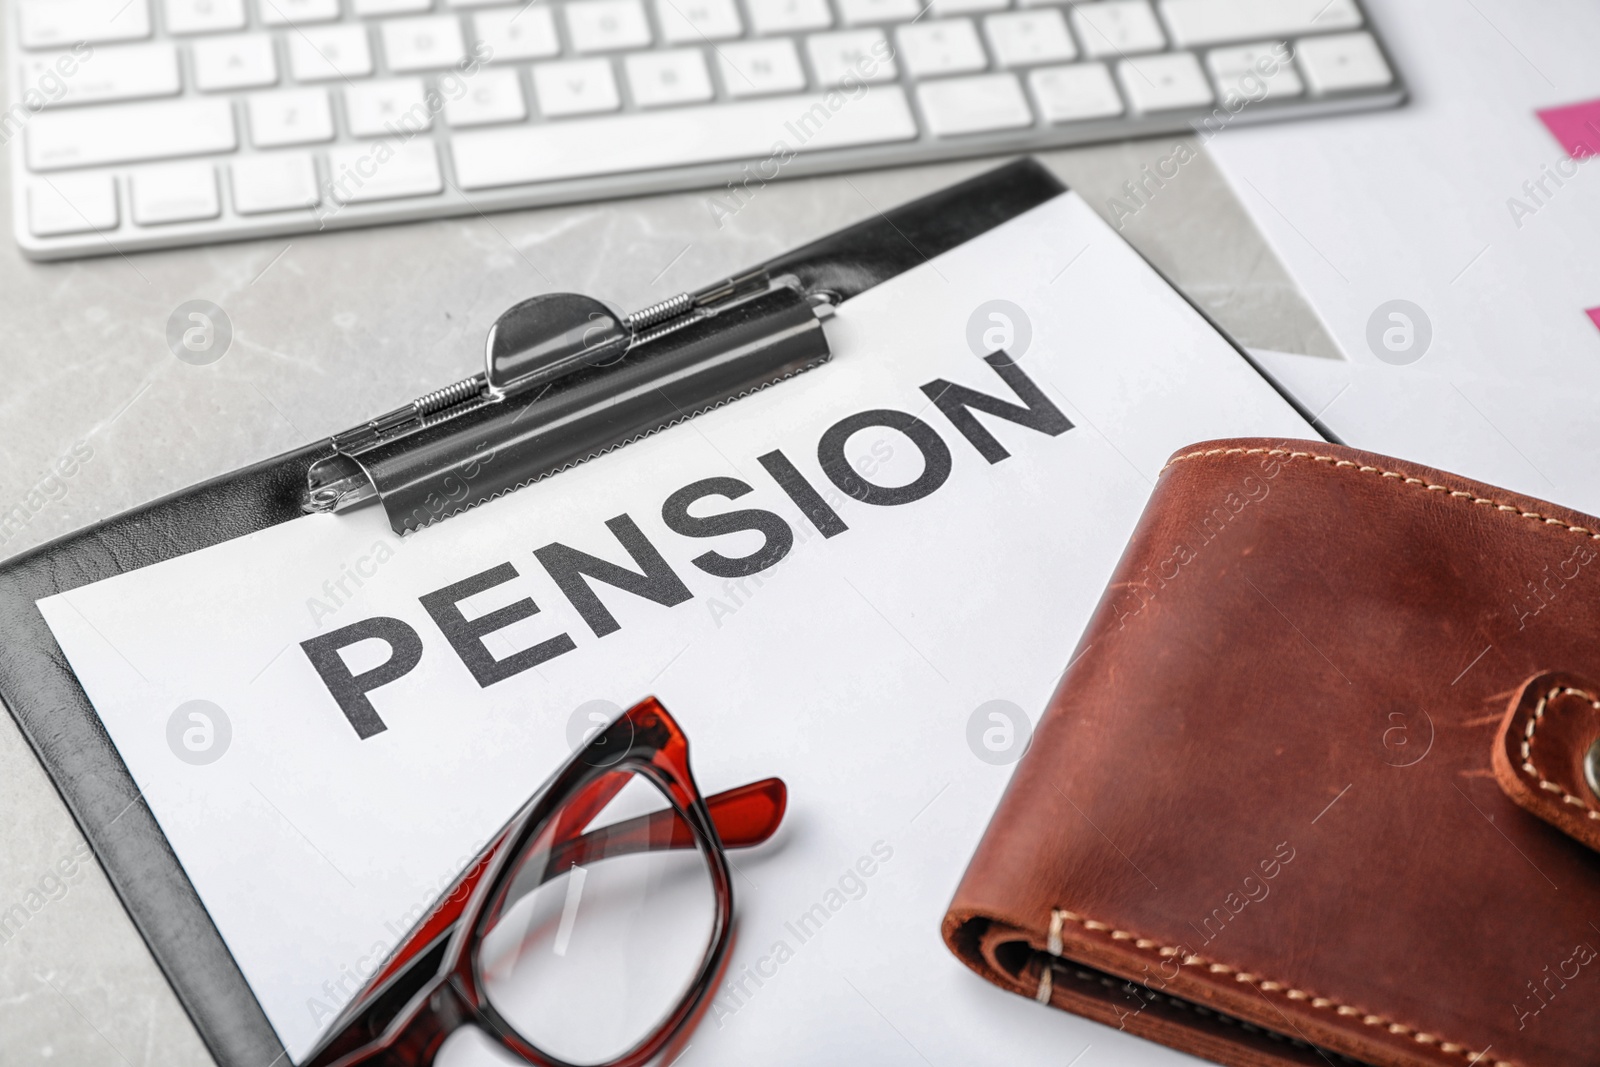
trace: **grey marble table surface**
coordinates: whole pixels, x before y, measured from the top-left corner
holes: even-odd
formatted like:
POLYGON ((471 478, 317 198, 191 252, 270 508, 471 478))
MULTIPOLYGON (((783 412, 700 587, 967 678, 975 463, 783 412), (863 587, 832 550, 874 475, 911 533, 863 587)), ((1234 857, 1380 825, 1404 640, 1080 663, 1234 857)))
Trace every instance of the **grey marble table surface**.
MULTIPOLYGON (((0 557, 7 557, 137 504, 342 429, 479 368, 485 330, 498 313, 516 300, 553 289, 586 292, 630 310, 691 288, 996 164, 983 161, 773 183, 720 225, 704 192, 203 248, 46 264, 25 261, 7 231, 0 242, 0 517, 0 557), (175 308, 195 298, 221 306, 234 330, 226 356, 207 367, 182 363, 169 351, 166 327, 175 308), (89 455, 66 478, 52 472, 76 448, 89 455)), ((191 1065, 212 1062, 37 761, 8 716, 0 718, 0 1064, 191 1065)), ((1336 349, 1202 148, 1196 157, 1121 229, 1126 237, 1245 347, 1338 358, 1336 349)), ((1050 153, 1044 161, 1103 214, 1121 186, 1174 148, 1168 140, 1050 153)))

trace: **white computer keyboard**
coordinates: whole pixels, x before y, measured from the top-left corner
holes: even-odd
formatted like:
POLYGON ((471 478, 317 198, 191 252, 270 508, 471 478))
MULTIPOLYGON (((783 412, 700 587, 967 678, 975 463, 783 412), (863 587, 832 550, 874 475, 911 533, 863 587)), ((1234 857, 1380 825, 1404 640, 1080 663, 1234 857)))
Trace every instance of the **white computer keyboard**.
POLYGON ((7 32, 13 101, 0 126, 12 153, 15 234, 29 256, 55 258, 300 232, 692 187, 708 187, 708 210, 733 215, 771 179, 832 170, 1004 152, 1393 104, 1405 93, 1355 0, 563 0, 14 0, 7 32))

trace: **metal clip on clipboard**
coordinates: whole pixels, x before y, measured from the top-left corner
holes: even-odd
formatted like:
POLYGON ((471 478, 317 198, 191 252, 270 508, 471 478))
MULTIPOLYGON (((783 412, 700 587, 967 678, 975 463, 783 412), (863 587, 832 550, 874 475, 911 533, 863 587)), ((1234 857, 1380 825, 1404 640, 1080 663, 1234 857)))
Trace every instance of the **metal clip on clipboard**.
POLYGON ((806 290, 794 275, 772 277, 762 268, 623 316, 596 299, 576 294, 544 294, 519 303, 500 316, 488 333, 485 372, 434 392, 331 439, 332 453, 309 466, 303 511, 339 512, 377 499, 397 534, 414 530, 820 364, 832 355, 820 324, 839 299, 831 290, 806 290))

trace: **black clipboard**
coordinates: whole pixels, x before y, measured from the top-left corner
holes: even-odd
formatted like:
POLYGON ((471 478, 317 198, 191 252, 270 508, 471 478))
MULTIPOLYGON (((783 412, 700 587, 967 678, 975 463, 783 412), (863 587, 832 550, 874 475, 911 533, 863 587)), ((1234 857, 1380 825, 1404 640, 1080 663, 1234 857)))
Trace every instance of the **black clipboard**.
MULTIPOLYGON (((326 439, 205 482, 41 546, 0 564, 0 699, 18 724, 98 857, 112 885, 211 1053, 222 1067, 268 1067, 289 1062, 287 1055, 38 609, 38 600, 300 517, 310 468, 330 451, 326 439)), ((763 265, 768 274, 797 276, 807 288, 825 289, 845 300, 943 253, 1067 191, 1064 185, 1035 160, 1023 158, 783 254, 763 265)))

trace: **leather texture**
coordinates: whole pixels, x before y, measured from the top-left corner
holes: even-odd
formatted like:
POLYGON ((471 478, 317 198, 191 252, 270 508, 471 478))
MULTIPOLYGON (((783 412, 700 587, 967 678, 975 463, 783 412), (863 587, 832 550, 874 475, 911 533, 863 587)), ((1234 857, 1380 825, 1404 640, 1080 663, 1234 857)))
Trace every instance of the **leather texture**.
MULTIPOLYGON (((225 1067, 267 1067, 287 1061, 279 1042, 37 609, 36 600, 297 518, 308 466, 328 453, 325 441, 199 485, 0 563, 0 699, 17 722, 95 851, 112 884, 214 1058, 225 1067)), ((1059 195, 1065 188, 1039 162, 1021 159, 827 237, 766 264, 774 274, 790 272, 851 296, 1059 195)))
POLYGON ((1592 749, 1596 750, 1595 762, 1600 765, 1600 685, 1583 677, 1547 671, 1529 680, 1509 706, 1494 751, 1494 770, 1504 792, 1519 806, 1590 848, 1600 850, 1600 800, 1584 769, 1592 749))
POLYGON ((1582 780, 1582 756, 1600 730, 1592 678, 1600 677, 1600 519, 1424 467, 1321 442, 1239 440, 1198 444, 1172 458, 956 893, 942 928, 948 945, 966 964, 998 985, 1227 1065, 1340 1063, 1341 1057, 1384 1067, 1566 1067, 1600 1062, 1600 856, 1581 842, 1599 821, 1582 780), (1532 762, 1560 795, 1529 778, 1521 746, 1533 717, 1532 762))

